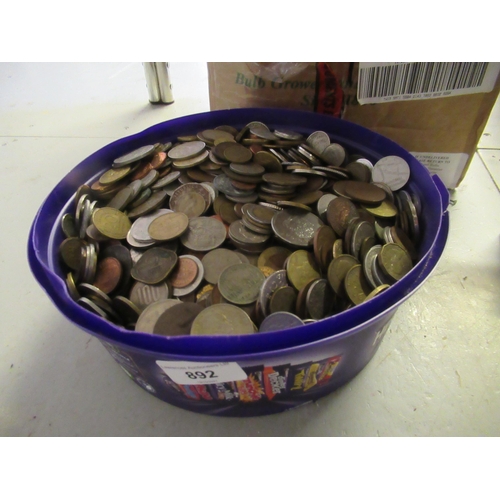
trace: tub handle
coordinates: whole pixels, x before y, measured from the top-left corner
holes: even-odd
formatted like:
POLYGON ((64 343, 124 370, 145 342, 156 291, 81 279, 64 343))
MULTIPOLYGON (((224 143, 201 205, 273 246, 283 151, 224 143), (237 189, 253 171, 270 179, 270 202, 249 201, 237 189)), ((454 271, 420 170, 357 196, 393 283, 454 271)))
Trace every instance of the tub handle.
POLYGON ((435 174, 431 176, 433 181, 435 184, 439 192, 441 198, 443 214, 447 212, 450 200, 450 195, 448 190, 441 179, 438 175, 435 174))

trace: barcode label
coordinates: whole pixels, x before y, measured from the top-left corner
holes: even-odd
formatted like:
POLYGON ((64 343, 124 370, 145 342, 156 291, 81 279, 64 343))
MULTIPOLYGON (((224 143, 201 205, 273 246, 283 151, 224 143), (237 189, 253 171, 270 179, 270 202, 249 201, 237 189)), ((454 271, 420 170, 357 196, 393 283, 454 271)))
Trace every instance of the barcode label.
POLYGON ((401 100, 426 99, 473 93, 488 92, 493 89, 500 70, 500 63, 474 62, 414 62, 410 63, 360 63, 358 81, 358 100, 360 104, 380 103, 401 100))

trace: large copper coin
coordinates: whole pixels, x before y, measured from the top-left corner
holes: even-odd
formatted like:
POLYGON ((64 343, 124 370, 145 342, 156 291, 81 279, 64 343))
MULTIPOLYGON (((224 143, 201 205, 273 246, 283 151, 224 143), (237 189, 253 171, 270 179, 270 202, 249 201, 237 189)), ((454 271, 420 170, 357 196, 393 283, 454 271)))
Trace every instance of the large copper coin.
POLYGON ((155 284, 159 283, 167 278, 174 268, 177 262, 178 258, 175 252, 159 247, 146 250, 139 260, 134 265, 131 272, 132 277, 138 281, 149 284, 155 284))
POLYGON ((345 198, 339 197, 332 200, 328 205, 326 217, 329 224, 338 236, 343 237, 350 221, 359 216, 356 206, 349 200, 345 198))
POLYGON ((98 261, 96 273, 93 285, 95 286, 105 293, 108 294, 112 293, 116 288, 120 282, 122 274, 122 267, 120 261, 113 257, 106 257, 98 261))

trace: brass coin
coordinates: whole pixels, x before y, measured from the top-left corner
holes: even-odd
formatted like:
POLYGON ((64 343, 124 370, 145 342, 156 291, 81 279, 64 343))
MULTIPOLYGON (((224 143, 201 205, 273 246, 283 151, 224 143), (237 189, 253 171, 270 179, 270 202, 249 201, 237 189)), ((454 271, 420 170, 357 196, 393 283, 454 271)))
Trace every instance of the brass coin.
POLYGON ((71 269, 76 271, 80 268, 82 260, 82 250, 86 245, 86 241, 76 237, 71 237, 64 240, 60 245, 59 250, 59 254, 66 265, 71 269))
POLYGON ((295 315, 295 310, 297 298, 297 291, 293 287, 289 286, 284 286, 274 290, 269 300, 269 313, 271 314, 277 312, 289 312, 295 315))
POLYGON ((356 265, 361 263, 354 257, 347 254, 343 254, 333 259, 328 268, 327 277, 332 288, 337 295, 345 296, 344 281, 349 270, 356 265))
POLYGON ((365 302, 371 299, 379 294, 388 288, 390 288, 390 285, 386 284, 384 284, 379 286, 374 289, 369 293, 364 301, 365 302))
POLYGON ((224 156, 225 160, 231 163, 240 163, 238 164, 246 163, 251 161, 253 157, 253 153, 249 149, 244 146, 240 144, 233 144, 229 143, 230 145, 229 147, 225 148, 224 152, 224 156))
POLYGON ((235 252, 231 250, 223 248, 217 248, 207 253, 202 259, 202 263, 205 270, 205 280, 211 284, 216 285, 222 272, 229 266, 241 263, 240 256, 235 252))
POLYGON ((169 158, 175 161, 180 160, 187 160, 194 157, 199 156, 203 152, 207 145, 202 141, 197 141, 197 140, 180 144, 176 146, 169 150, 167 154, 169 158))
POLYGON ((409 254, 413 262, 418 259, 418 254, 416 249, 412 242, 406 233, 399 227, 394 226, 389 229, 395 244, 396 243, 403 247, 409 254))
POLYGON ((205 200, 202 195, 194 191, 188 190, 176 195, 171 197, 169 207, 176 212, 180 212, 186 214, 188 218, 199 217, 204 214, 208 207, 205 200))
POLYGON ((343 247, 343 240, 339 237, 333 244, 332 253, 332 257, 335 258, 345 253, 343 247))
POLYGON ((198 267, 195 261, 188 257, 190 256, 180 256, 178 259, 177 264, 170 275, 168 280, 170 285, 175 288, 182 288, 186 287, 190 285, 195 281, 198 274, 198 267))
POLYGON ((334 292, 326 279, 318 279, 313 281, 313 282, 309 288, 306 297, 306 304, 308 315, 311 319, 319 320, 331 315, 334 309, 334 292))
POLYGON ((112 293, 116 288, 120 282, 122 274, 122 267, 120 261, 113 257, 106 257, 102 259, 99 259, 94 280, 93 285, 105 293, 108 294, 112 293))
POLYGON ((269 267, 275 271, 285 269, 284 264, 287 258, 291 255, 292 251, 287 248, 278 246, 273 246, 268 248, 261 253, 258 258, 257 266, 260 268, 265 267, 269 267))
POLYGON ((81 296, 77 289, 77 288, 74 277, 72 271, 67 274, 66 282, 68 290, 68 292, 73 300, 77 301, 81 296))
POLYGON ((74 237, 78 236, 78 232, 75 225, 75 219, 73 215, 69 213, 66 213, 61 219, 61 227, 63 231, 63 232, 67 238, 74 237))
POLYGON ((110 169, 103 173, 99 179, 100 184, 106 186, 117 182, 123 179, 130 173, 131 169, 129 166, 118 168, 114 168, 110 169))
POLYGON ((218 281, 218 287, 220 292, 225 299, 232 304, 243 305, 250 304, 256 301, 259 295, 260 289, 266 278, 262 272, 256 267, 250 264, 236 264, 225 269, 221 274, 218 281))
POLYGON ((389 243, 382 246, 382 248, 377 258, 377 261, 384 274, 391 279, 393 283, 394 283, 404 277, 413 267, 411 258, 408 252, 398 244, 393 243, 389 243))
POLYGON ((170 297, 170 293, 169 288, 166 282, 162 282, 156 285, 151 285, 137 281, 131 288, 129 295, 129 299, 142 311, 148 306, 154 303, 170 297))
POLYGON ((97 230, 103 235, 109 238, 119 240, 125 239, 129 230, 131 226, 130 218, 122 212, 116 209, 109 207, 104 207, 96 210, 92 215, 92 221, 97 230))
POLYGON ((209 251, 219 247, 223 244, 227 236, 226 229, 223 223, 215 218, 207 217, 197 217, 190 219, 187 231, 182 234, 180 238, 181 243, 188 249, 196 251, 209 251))
POLYGON ((177 262, 178 258, 175 252, 159 247, 146 250, 137 262, 132 266, 131 274, 134 279, 149 284, 155 284, 159 283, 167 278, 174 268, 177 262))
POLYGON ((289 256, 286 266, 287 275, 289 282, 293 285, 296 290, 300 290, 308 283, 316 279, 320 278, 320 275, 318 267, 312 253, 305 250, 297 250, 289 256))
POLYGON ((339 237, 343 237, 350 221, 356 217, 358 217, 358 211, 355 205, 349 200, 342 197, 339 197, 332 200, 328 205, 326 216, 328 223, 339 237))
POLYGON ((281 200, 277 202, 278 206, 284 208, 290 207, 291 208, 295 208, 309 212, 313 211, 309 206, 299 203, 292 201, 281 200))
POLYGON ((189 223, 189 218, 185 213, 179 212, 173 212, 169 213, 166 213, 152 220, 147 229, 148 233, 153 240, 158 241, 169 241, 179 237, 187 230, 189 223))
POLYGON ((254 156, 254 161, 265 168, 266 172, 273 173, 282 173, 283 169, 282 165, 280 161, 276 156, 269 152, 265 151, 258 151, 254 156))
POLYGON ((190 333, 195 336, 204 335, 241 335, 254 333, 254 325, 248 314, 238 307, 230 304, 215 304, 201 311, 194 320, 192 324, 190 333))
POLYGON ((372 290, 372 288, 366 279, 361 264, 352 267, 347 273, 345 277, 344 286, 347 295, 353 304, 358 305, 365 301, 367 297, 372 290))
POLYGON ((314 256, 322 272, 326 272, 330 263, 333 258, 332 252, 334 243, 337 238, 332 228, 325 225, 318 228, 314 234, 313 245, 314 256))
POLYGON ((164 312, 173 307, 182 303, 176 299, 166 299, 162 299, 147 306, 141 313, 135 325, 135 331, 147 333, 153 333, 157 320, 164 312))

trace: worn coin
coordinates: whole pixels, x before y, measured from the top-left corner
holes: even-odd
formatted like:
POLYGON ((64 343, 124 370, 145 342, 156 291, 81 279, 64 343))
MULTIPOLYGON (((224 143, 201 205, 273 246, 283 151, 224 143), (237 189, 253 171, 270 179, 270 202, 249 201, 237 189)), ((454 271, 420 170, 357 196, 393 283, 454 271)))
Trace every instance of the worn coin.
POLYGON ((82 258, 82 249, 86 246, 86 242, 78 237, 71 237, 64 240, 60 245, 59 249, 59 253, 64 263, 71 269, 75 271, 79 269, 81 264, 82 258))
POLYGON ((384 285, 381 285, 372 290, 366 297, 364 301, 365 302, 369 300, 378 295, 385 290, 391 286, 387 284, 382 284, 384 285))
POLYGON ((405 159, 395 155, 390 155, 380 159, 380 160, 375 163, 372 173, 372 178, 373 182, 381 182, 387 184, 393 191, 397 191, 406 185, 410 177, 410 168, 405 159))
POLYGON ((319 320, 331 315, 334 309, 334 293, 330 285, 326 279, 315 279, 307 292, 306 301, 306 305, 309 317, 316 320, 319 320))
MULTIPOLYGON (((195 281, 198 274, 198 267, 195 261, 189 256, 179 256, 176 266, 170 275, 168 280, 170 285, 175 288, 182 288, 186 287, 191 284, 195 281)), ((174 296, 176 296, 175 291, 174 292, 174 296)))
POLYGON ((130 300, 123 296, 115 296, 112 301, 112 306, 113 308, 122 320, 124 325, 135 325, 136 322, 142 311, 130 300))
POLYGON ((181 243, 188 249, 196 251, 210 251, 222 245, 226 239, 227 233, 224 224, 220 221, 211 217, 197 217, 189 219, 188 229, 180 236, 181 243))
POLYGON ((149 233, 148 229, 151 223, 157 218, 163 215, 174 213, 169 209, 157 209, 157 210, 139 218, 134 221, 129 231, 128 240, 129 234, 133 237, 136 242, 143 244, 152 244, 156 242, 149 233))
POLYGON ((368 295, 372 290, 372 288, 366 279, 363 270, 362 265, 359 264, 352 267, 347 273, 345 277, 344 286, 347 295, 353 304, 356 305, 360 304, 365 301, 368 295))
POLYGON ((224 150, 224 156, 225 160, 231 163, 246 163, 251 161, 253 157, 253 153, 246 147, 240 144, 233 144, 229 143, 232 144, 224 150))
POLYGON ((223 303, 212 305, 200 312, 193 322, 191 328, 191 335, 197 336, 204 335, 240 335, 251 334, 255 332, 254 324, 247 313, 240 308, 230 304, 223 303))
POLYGON ((377 261, 385 275, 395 282, 404 277, 413 267, 411 258, 407 251, 399 245, 394 243, 389 243, 382 246, 382 248, 377 258, 377 261))
POLYGON ((153 333, 158 318, 165 312, 171 308, 182 303, 176 299, 167 299, 169 298, 159 300, 148 305, 141 313, 135 325, 135 331, 147 333, 153 333))
POLYGON ((172 271, 177 263, 178 258, 176 253, 170 250, 159 247, 147 249, 137 262, 132 266, 131 274, 134 279, 149 284, 156 284, 166 279, 172 271))
POLYGON ((353 181, 344 181, 344 188, 346 193, 352 200, 369 205, 379 205, 386 197, 386 192, 381 188, 367 182, 353 181))
POLYGON ((108 207, 103 207, 94 211, 92 215, 92 221, 97 230, 103 235, 109 238, 119 240, 125 239, 131 226, 130 219, 122 212, 116 209, 108 207))
POLYGON ((154 153, 155 149, 155 145, 147 145, 136 149, 115 159, 113 162, 113 166, 120 167, 139 161, 154 153))
POLYGON ((233 304, 242 305, 251 304, 257 300, 262 285, 266 278, 260 269, 250 264, 236 264, 225 269, 221 274, 218 281, 218 287, 221 294, 227 301, 233 304))
POLYGON ((343 254, 333 259, 328 268, 327 277, 332 288, 337 295, 345 296, 344 283, 345 277, 350 269, 356 265, 361 263, 354 257, 348 254, 343 254))
POLYGON ((311 133, 306 140, 306 144, 310 146, 317 154, 321 154, 331 142, 329 136, 326 132, 322 131, 316 131, 311 133))
POLYGON ((183 143, 176 146, 169 150, 167 154, 169 158, 175 161, 178 160, 187 160, 191 158, 195 157, 201 154, 206 147, 206 144, 202 141, 191 141, 189 142, 183 143))
POLYGON ((367 238, 375 238, 375 230, 374 225, 364 220, 359 220, 355 222, 351 240, 350 253, 360 261, 360 256, 361 248, 363 241, 367 238))
POLYGON ((289 286, 283 286, 273 291, 271 296, 269 300, 269 304, 268 309, 270 314, 281 311, 286 312, 295 313, 295 307, 297 299, 297 291, 293 287, 289 286))
POLYGON ((343 197, 339 197, 332 200, 328 205, 326 217, 329 224, 338 236, 343 237, 351 220, 359 216, 356 206, 349 200, 343 197))
POLYGON ((108 294, 112 293, 116 288, 120 282, 122 274, 122 267, 120 261, 113 257, 107 257, 98 260, 97 267, 93 285, 95 286, 105 293, 108 294))
POLYGON ((259 328, 259 332, 269 332, 285 330, 293 328, 304 325, 304 323, 299 317, 294 314, 287 312, 276 312, 266 317, 262 322, 259 328))
POLYGON ((195 156, 188 159, 184 159, 174 160, 173 163, 174 167, 178 169, 190 169, 203 163, 209 158, 209 151, 206 150, 195 156))
POLYGON ((261 286, 258 298, 261 307, 264 315, 267 315, 269 311, 269 302, 270 298, 276 289, 283 287, 288 285, 287 274, 286 270, 282 269, 271 273, 265 280, 261 286))
POLYGON ((231 250, 224 248, 217 248, 207 253, 202 259, 202 263, 205 270, 205 280, 209 283, 214 285, 217 284, 221 273, 229 266, 241 263, 241 259, 239 254, 231 250))
POLYGON ((297 250, 290 255, 286 264, 286 269, 288 280, 294 287, 296 290, 300 290, 308 283, 316 279, 320 278, 320 273, 316 262, 312 253, 305 250, 297 250))
POLYGON ((188 218, 199 217, 205 213, 208 207, 206 202, 202 195, 195 191, 189 190, 178 194, 178 195, 172 196, 170 200, 170 208, 176 212, 183 212, 188 218))
POLYGON ((194 320, 204 309, 201 304, 189 302, 182 302, 165 310, 158 318, 153 328, 153 333, 164 336, 175 336, 190 335, 191 327, 194 320))
POLYGON ((266 172, 276 173, 280 173, 284 170, 281 163, 276 156, 269 152, 265 151, 260 151, 254 154, 254 161, 265 168, 266 172))
MULTIPOLYGON (((182 276, 178 276, 177 280, 183 279, 186 281, 193 276, 195 272, 191 265, 196 266, 196 275, 193 281, 184 286, 175 286, 171 279, 167 280, 173 285, 172 295, 176 297, 180 297, 184 298, 195 292, 203 280, 204 278, 204 268, 202 262, 196 257, 192 255, 179 256, 179 262, 192 262, 184 266, 185 269, 188 265, 190 269, 186 269, 182 276)), ((171 276, 175 274, 175 269, 171 276)))
POLYGON ((140 310, 144 310, 148 306, 161 300, 170 298, 170 293, 168 285, 166 282, 161 282, 156 285, 152 285, 141 282, 137 282, 130 288, 129 298, 140 310))
POLYGON ((329 165, 333 166, 338 167, 344 162, 346 156, 346 152, 344 148, 339 144, 335 143, 331 143, 320 153, 320 157, 329 165))
POLYGON ((154 211, 162 206, 168 195, 167 191, 158 190, 148 198, 145 202, 134 208, 127 213, 128 217, 132 219, 148 214, 154 211))
POLYGON ((322 221, 315 214, 294 208, 289 208, 276 213, 272 219, 272 228, 277 237, 286 243, 296 247, 307 248, 312 246, 314 234, 319 227, 323 225, 322 221))
POLYGON ((152 220, 148 226, 147 230, 150 237, 155 241, 169 241, 179 237, 187 230, 189 223, 189 218, 184 212, 173 212, 160 215, 152 220))
POLYGON ((260 254, 258 258, 257 266, 260 268, 264 267, 268 267, 276 271, 281 269, 285 269, 284 264, 287 258, 291 255, 292 251, 287 248, 279 246, 273 246, 269 247, 260 254))

